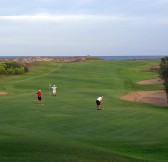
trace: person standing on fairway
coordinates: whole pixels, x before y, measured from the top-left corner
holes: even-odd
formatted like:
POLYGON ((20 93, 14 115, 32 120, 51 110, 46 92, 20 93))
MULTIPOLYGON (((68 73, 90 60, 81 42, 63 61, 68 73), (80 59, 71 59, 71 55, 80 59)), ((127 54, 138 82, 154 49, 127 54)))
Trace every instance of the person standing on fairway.
POLYGON ((56 96, 56 91, 57 87, 54 85, 51 87, 53 96, 56 96))
POLYGON ((42 93, 40 89, 36 94, 37 94, 38 98, 39 105, 40 104, 42 104, 42 93))
POLYGON ((101 106, 103 98, 103 96, 99 97, 98 97, 96 101, 97 106, 97 110, 101 110, 101 106))

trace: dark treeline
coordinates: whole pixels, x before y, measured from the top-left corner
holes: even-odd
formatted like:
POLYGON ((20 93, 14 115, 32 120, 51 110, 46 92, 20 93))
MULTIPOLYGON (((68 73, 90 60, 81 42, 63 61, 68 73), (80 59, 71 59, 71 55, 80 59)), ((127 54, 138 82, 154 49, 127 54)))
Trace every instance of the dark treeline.
POLYGON ((163 57, 161 60, 160 67, 160 78, 164 80, 164 84, 167 98, 167 103, 168 101, 168 56, 165 56, 167 57, 163 57))

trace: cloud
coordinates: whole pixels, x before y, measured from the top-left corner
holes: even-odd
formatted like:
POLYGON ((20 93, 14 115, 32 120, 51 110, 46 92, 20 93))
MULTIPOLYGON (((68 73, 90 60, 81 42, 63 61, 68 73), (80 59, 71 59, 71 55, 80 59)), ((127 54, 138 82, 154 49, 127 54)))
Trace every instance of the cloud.
POLYGON ((4 16, 0 16, 0 21, 5 20, 5 21, 22 22, 29 22, 33 23, 44 22, 66 22, 64 23, 73 22, 78 22, 80 21, 85 22, 83 21, 90 22, 100 22, 115 23, 124 22, 137 24, 145 24, 143 23, 152 24, 158 24, 156 23, 164 24, 168 24, 168 19, 167 17, 163 17, 149 16, 134 16, 116 15, 96 15, 80 14, 76 14, 58 15, 53 15, 46 13, 38 13, 40 14, 32 15, 28 15, 4 16))
POLYGON ((58 22, 63 21, 72 21, 89 20, 95 20, 100 21, 104 20, 104 21, 108 20, 115 21, 125 21, 130 19, 130 17, 118 16, 114 16, 98 15, 74 15, 76 14, 68 15, 52 15, 45 13, 39 13, 41 14, 33 15, 27 15, 5 16, 0 16, 0 20, 18 21, 36 21, 34 22, 41 21, 54 21, 58 22))

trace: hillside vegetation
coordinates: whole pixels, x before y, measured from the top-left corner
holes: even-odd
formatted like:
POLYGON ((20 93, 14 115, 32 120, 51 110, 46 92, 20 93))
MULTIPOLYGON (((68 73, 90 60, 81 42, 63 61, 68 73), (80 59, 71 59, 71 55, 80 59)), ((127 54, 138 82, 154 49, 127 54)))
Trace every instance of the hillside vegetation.
POLYGON ((144 90, 158 90, 163 89, 163 85, 139 85, 135 83, 139 81, 158 77, 158 73, 151 70, 151 67, 159 65, 160 60, 117 60, 111 61, 99 60, 91 61, 68 63, 59 63, 54 61, 46 62, 37 62, 30 66, 29 71, 23 75, 11 76, 1 76, 0 83, 1 87, 0 91, 4 91, 9 92, 9 95, 0 95, 0 161, 11 162, 17 162, 21 161, 28 162, 107 162, 165 162, 168 160, 168 135, 168 111, 167 107, 159 106, 150 104, 138 103, 120 100, 119 97, 131 91, 144 90), (103 111, 97 111, 96 106, 96 97, 104 95, 103 111), (41 88, 43 95, 43 106, 38 104, 36 93, 41 88), (49 87, 49 83, 54 84, 58 87, 56 97, 52 96, 49 87))

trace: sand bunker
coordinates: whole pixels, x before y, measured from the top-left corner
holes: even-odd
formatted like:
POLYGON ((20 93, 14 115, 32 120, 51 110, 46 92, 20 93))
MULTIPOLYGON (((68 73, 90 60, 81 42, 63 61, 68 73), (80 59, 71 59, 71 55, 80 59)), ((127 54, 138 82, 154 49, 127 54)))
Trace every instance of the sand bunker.
POLYGON ((137 84, 145 85, 154 84, 163 84, 164 82, 165 81, 159 78, 157 78, 153 79, 145 80, 137 82, 137 84))
POLYGON ((8 92, 2 91, 0 91, 0 95, 4 95, 8 94, 8 92))
MULTIPOLYGON (((166 94, 164 90, 159 90, 155 91, 141 91, 131 92, 125 95, 120 97, 120 99, 125 100, 136 102, 149 103, 158 105, 162 105, 166 106, 168 105, 167 103, 166 94)), ((155 79, 146 80, 142 81, 136 83, 139 84, 144 85, 155 84, 162 84, 165 82, 159 78, 157 78, 155 79)))
POLYGON ((141 91, 131 92, 125 95, 120 97, 120 99, 125 100, 136 102, 149 103, 159 105, 164 105, 164 106, 168 105, 167 102, 166 98, 166 94, 164 90, 158 90, 156 91, 141 91))

